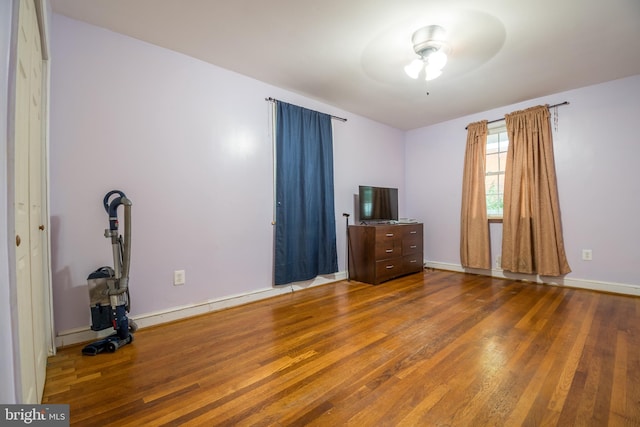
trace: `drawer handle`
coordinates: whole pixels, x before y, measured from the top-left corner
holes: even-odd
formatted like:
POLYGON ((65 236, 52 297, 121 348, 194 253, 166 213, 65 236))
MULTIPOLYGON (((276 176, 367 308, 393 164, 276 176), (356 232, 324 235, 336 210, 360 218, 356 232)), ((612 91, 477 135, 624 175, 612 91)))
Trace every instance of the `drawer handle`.
POLYGON ((393 249, 388 249, 387 248, 386 253, 392 253, 393 251, 393 249))
POLYGON ((392 265, 388 265, 387 264, 386 269, 392 269, 396 266, 392 265))
POLYGON ((410 260, 410 263, 415 263, 418 261, 416 260, 410 260))
POLYGON ((410 234, 417 234, 417 231, 410 231, 410 234))
POLYGON ((394 233, 386 233, 386 237, 393 237, 394 235, 394 233))
POLYGON ((418 246, 416 245, 411 245, 410 248, 412 249, 414 249, 418 246))

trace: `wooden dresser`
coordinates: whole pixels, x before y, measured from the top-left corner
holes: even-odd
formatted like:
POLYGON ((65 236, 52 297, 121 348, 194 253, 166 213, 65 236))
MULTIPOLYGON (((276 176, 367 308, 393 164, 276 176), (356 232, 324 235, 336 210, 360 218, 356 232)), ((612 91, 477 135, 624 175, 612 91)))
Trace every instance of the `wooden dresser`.
POLYGON ((377 284, 401 276, 422 271, 423 267, 423 224, 419 223, 412 224, 354 225, 348 227, 349 233, 349 275, 350 279, 373 284, 377 284))

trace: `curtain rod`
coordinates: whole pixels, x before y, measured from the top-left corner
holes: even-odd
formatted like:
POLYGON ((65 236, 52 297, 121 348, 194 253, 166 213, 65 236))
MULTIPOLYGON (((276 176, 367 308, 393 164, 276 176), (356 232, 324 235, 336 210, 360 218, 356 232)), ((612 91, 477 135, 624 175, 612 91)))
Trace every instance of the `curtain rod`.
MULTIPOLYGON (((570 103, 568 101, 564 101, 564 102, 548 106, 547 108, 549 109, 560 106, 567 105, 570 103)), ((487 124, 495 123, 506 119, 502 118, 499 118, 501 119, 495 119, 487 122, 487 124)), ((468 128, 468 126, 466 126, 465 129, 466 131, 468 128)))
MULTIPOLYGON (((343 122, 346 122, 347 120, 346 118, 338 117, 339 116, 330 115, 331 118, 337 120, 339 120, 343 122)), ((271 97, 265 98, 266 101, 275 102, 276 102, 280 101, 271 97)), ((325 114, 324 112, 323 114, 325 114)))

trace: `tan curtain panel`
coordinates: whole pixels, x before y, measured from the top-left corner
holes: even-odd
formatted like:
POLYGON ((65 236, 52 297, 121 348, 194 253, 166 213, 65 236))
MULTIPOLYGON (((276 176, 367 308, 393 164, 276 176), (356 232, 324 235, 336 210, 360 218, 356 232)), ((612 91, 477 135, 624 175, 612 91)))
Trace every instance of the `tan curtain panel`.
POLYGON ((470 124, 467 128, 468 132, 463 175, 460 252, 462 266, 468 268, 491 269, 490 252, 489 229, 486 207, 485 182, 485 164, 487 136, 488 132, 486 120, 470 124))
POLYGON ((539 106, 505 115, 509 142, 505 174, 502 255, 502 269, 514 272, 554 276, 564 275, 571 271, 566 258, 562 233, 549 112, 547 106, 539 106))

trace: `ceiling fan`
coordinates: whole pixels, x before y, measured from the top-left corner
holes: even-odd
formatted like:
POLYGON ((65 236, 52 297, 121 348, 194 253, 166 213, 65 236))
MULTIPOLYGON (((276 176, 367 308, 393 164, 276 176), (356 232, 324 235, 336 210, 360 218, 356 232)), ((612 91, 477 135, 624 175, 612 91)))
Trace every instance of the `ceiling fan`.
POLYGON ((414 32, 412 39, 414 52, 419 56, 404 67, 405 74, 414 79, 418 78, 424 69, 425 80, 429 81, 438 77, 442 74, 442 70, 447 62, 447 55, 450 51, 445 39, 446 35, 445 29, 438 25, 430 25, 421 28, 414 32))

